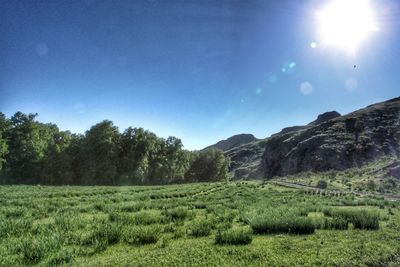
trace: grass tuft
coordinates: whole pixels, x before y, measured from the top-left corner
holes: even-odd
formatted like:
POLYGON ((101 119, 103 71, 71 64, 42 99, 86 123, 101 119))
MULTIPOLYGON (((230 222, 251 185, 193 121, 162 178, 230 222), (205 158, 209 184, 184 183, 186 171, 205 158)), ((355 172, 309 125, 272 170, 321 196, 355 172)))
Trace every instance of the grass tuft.
POLYGON ((252 230, 248 227, 239 227, 237 228, 231 228, 226 230, 220 231, 217 232, 215 239, 215 244, 224 245, 246 245, 251 243, 252 241, 252 230))

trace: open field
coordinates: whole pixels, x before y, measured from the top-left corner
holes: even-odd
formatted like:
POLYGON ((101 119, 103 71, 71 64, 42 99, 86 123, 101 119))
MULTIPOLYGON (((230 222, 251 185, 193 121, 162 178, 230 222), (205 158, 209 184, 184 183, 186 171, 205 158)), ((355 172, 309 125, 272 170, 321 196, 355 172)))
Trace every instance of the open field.
POLYGON ((166 186, 94 187, 0 186, 0 266, 40 265, 111 266, 119 265, 150 266, 186 266, 190 265, 217 266, 292 266, 298 265, 349 266, 400 266, 400 203, 377 198, 351 196, 315 195, 299 190, 258 183, 206 183, 166 186))

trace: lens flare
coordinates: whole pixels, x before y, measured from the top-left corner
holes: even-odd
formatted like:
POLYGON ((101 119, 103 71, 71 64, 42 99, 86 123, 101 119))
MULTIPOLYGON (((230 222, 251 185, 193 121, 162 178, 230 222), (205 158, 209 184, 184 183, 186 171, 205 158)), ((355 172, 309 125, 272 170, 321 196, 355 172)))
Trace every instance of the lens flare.
POLYGON ((335 46, 350 52, 355 52, 360 45, 369 37, 371 33, 378 31, 378 26, 374 10, 369 0, 333 0, 326 5, 317 15, 318 30, 322 43, 328 46, 335 46))

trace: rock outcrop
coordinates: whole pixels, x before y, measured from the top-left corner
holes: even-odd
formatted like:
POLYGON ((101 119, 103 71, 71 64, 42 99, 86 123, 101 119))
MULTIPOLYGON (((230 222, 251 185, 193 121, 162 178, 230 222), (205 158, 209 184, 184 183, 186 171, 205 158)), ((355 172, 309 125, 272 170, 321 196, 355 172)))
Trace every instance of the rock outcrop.
POLYGON ((259 179, 263 177, 263 171, 261 167, 262 156, 265 149, 266 140, 260 140, 236 147, 231 149, 225 152, 225 155, 229 157, 231 161, 230 167, 230 171, 234 179, 248 179, 246 178, 255 179, 259 179))
POLYGON ((228 139, 220 141, 213 145, 207 147, 202 150, 205 150, 211 148, 216 148, 221 150, 225 152, 231 149, 258 140, 251 134, 239 134, 228 138, 228 139))
POLYGON ((302 128, 273 136, 266 141, 265 148, 261 163, 264 177, 282 176, 299 172, 310 171, 342 170, 347 168, 360 166, 386 155, 399 156, 400 130, 400 97, 391 100, 370 106, 343 116, 330 112, 319 116, 317 120, 302 128))
MULTIPOLYGON (((269 178, 275 176, 283 176, 300 172, 311 171, 341 170, 366 164, 387 155, 396 157, 400 157, 400 97, 380 103, 375 104, 343 116, 336 111, 332 111, 321 114, 315 121, 303 126, 294 126, 285 128, 268 138, 259 140, 252 135, 248 134, 237 135, 219 142, 212 146, 221 149, 231 160, 230 172, 235 179, 252 179, 269 178)), ((400 168, 396 167, 388 174, 398 178, 400 168)))
POLYGON ((331 112, 326 112, 322 114, 318 115, 317 119, 314 121, 308 124, 309 125, 317 125, 319 124, 327 121, 341 116, 341 114, 335 111, 329 111, 331 112))

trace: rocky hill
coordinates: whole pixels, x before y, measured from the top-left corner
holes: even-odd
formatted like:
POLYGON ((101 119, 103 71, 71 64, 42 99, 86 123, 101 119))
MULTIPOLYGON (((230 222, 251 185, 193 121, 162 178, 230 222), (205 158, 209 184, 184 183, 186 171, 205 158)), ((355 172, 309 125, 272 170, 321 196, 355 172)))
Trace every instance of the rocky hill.
POLYGON ((239 147, 240 146, 258 140, 251 134, 239 134, 228 138, 228 139, 220 141, 213 145, 207 147, 202 150, 205 150, 211 148, 216 148, 221 150, 225 152, 233 148, 239 147))
POLYGON ((385 102, 369 106, 363 109, 316 124, 312 123, 301 129, 284 134, 273 136, 267 140, 264 153, 262 157, 262 168, 264 177, 282 176, 299 172, 310 171, 342 170, 347 168, 360 166, 373 161, 385 155, 399 155, 400 133, 399 129, 400 107, 400 97, 385 102))
POLYGON ((224 153, 231 159, 230 171, 232 175, 235 179, 248 179, 246 178, 258 179, 263 177, 262 162, 262 157, 265 150, 266 140, 258 140, 238 147, 232 148, 224 153))
POLYGON ((231 171, 235 179, 258 178, 268 178, 309 171, 343 170, 348 168, 361 166, 384 156, 400 157, 400 97, 391 100, 369 106, 343 116, 334 111, 329 112, 319 115, 316 120, 304 126, 297 126, 285 128, 280 132, 262 140, 255 140, 235 146, 233 141, 229 146, 223 146, 226 155, 231 158, 231 171))

